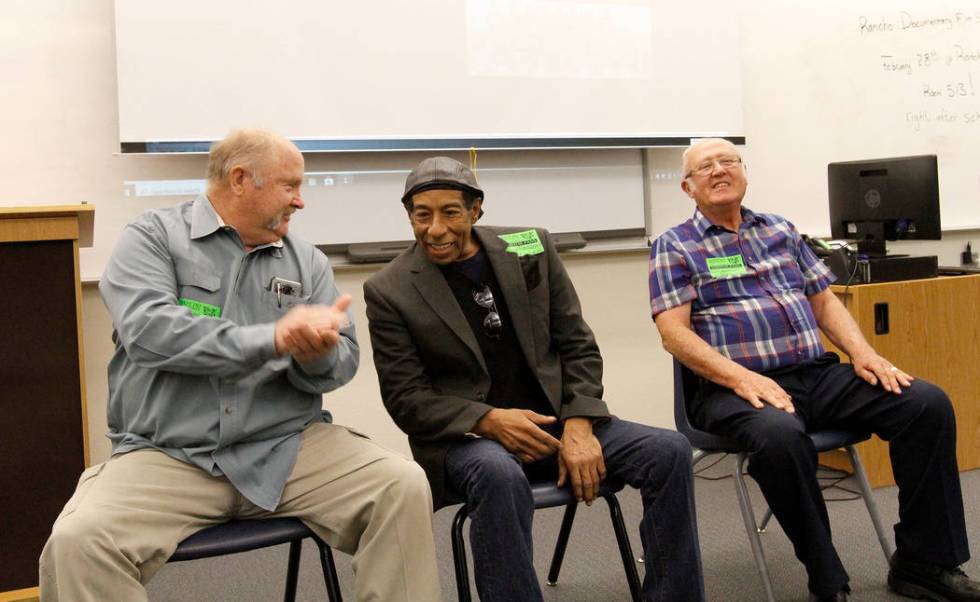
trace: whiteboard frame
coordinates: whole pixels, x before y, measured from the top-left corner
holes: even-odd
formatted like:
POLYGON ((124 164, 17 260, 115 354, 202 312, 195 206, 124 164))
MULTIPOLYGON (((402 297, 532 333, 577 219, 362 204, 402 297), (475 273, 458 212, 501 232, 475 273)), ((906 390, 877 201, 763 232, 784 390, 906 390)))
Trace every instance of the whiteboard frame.
MULTIPOLYGON (((737 145, 746 145, 746 136, 715 132, 701 132, 687 135, 678 134, 641 136, 546 136, 542 137, 520 136, 506 137, 356 138, 308 139, 292 139, 302 153, 422 151, 453 151, 473 149, 486 150, 548 150, 571 149, 614 149, 676 147, 686 147, 696 138, 724 138, 737 145)), ((194 141, 166 140, 168 141, 124 142, 120 143, 120 152, 124 154, 207 154, 213 141, 198 140, 194 141)))

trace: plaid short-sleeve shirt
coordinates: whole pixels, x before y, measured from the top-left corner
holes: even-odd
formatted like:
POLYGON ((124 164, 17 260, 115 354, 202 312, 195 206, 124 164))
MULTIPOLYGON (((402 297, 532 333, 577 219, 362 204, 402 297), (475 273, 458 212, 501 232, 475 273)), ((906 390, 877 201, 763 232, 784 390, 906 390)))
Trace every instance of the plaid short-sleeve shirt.
POLYGON ((777 215, 755 213, 743 207, 741 224, 738 232, 713 224, 697 209, 690 220, 665 232, 655 242, 652 248, 649 271, 650 302, 653 318, 664 311, 690 302, 692 326, 696 333, 724 356, 754 371, 764 371, 813 359, 824 352, 808 297, 824 290, 834 279, 832 272, 816 257, 791 223, 777 215))

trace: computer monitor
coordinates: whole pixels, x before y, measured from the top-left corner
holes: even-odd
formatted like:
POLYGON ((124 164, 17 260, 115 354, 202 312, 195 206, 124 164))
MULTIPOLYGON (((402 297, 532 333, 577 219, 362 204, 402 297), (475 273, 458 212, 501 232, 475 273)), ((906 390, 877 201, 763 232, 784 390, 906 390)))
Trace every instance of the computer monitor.
POLYGON ((832 237, 840 239, 853 239, 858 241, 858 252, 874 256, 885 256, 885 240, 937 240, 941 238, 937 157, 933 155, 914 156, 828 163, 829 205, 832 237))

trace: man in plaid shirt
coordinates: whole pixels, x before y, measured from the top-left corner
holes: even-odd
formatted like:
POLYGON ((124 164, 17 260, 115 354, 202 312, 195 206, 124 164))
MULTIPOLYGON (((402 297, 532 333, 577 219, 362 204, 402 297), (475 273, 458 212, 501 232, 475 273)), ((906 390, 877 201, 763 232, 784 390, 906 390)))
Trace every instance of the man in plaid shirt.
POLYGON ((888 576, 889 587, 898 594, 940 600, 980 600, 980 585, 957 568, 970 558, 955 451, 955 418, 947 395, 936 386, 905 373, 873 350, 843 305, 828 288, 834 277, 803 241, 793 225, 780 216, 754 213, 741 205, 747 188, 746 169, 735 146, 722 138, 699 141, 684 152, 682 189, 697 203, 693 218, 659 236, 652 249, 649 280, 652 313, 666 350, 704 379, 688 408, 692 423, 704 430, 728 437, 752 452, 749 469, 808 572, 811 600, 847 600, 848 576, 832 543, 828 515, 816 477, 817 455, 805 431, 830 428, 873 432, 888 441, 899 493, 899 521, 895 528, 897 549, 888 576), (841 364, 835 354, 824 352, 817 328, 851 357, 851 364, 841 364))

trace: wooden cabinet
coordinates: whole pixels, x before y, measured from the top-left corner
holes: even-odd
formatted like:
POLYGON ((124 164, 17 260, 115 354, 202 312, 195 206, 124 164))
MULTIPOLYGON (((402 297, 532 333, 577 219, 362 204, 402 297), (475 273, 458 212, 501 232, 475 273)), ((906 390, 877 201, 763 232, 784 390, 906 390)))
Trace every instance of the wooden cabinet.
POLYGON ((79 246, 91 246, 94 208, 86 205, 73 206, 19 207, 0 208, 0 380, 0 482, 0 600, 14 600, 37 595, 38 558, 55 519, 73 491, 79 475, 88 463, 81 316, 81 294, 78 262, 79 246))
MULTIPOLYGON (((980 467, 980 319, 980 274, 851 286, 846 287, 834 285, 830 288, 846 306, 870 344, 884 357, 913 376, 931 381, 943 388, 952 400, 957 420, 957 460, 961 471, 980 467)), ((873 487, 894 484, 887 443, 874 438, 857 446, 873 487)), ((846 457, 832 453, 821 456, 821 463, 850 470, 846 457)), ((824 338, 824 345, 847 359, 846 355, 824 338)))

